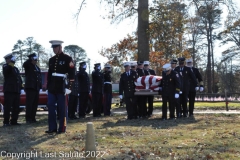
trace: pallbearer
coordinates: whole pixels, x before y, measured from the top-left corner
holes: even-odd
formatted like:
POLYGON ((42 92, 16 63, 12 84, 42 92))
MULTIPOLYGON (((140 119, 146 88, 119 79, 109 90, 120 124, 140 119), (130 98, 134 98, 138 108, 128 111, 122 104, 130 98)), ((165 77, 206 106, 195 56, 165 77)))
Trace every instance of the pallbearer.
POLYGON ((73 61, 71 57, 63 53, 62 49, 62 45, 63 41, 55 40, 49 41, 52 45, 53 51, 56 55, 52 57, 49 60, 48 79, 47 83, 48 95, 48 122, 49 128, 45 133, 51 134, 55 132, 59 134, 64 133, 66 132, 67 116, 67 104, 66 100, 68 99, 64 96, 68 96, 71 92, 72 83, 74 80, 74 76, 75 72, 74 65, 73 61), (59 110, 58 114, 59 118, 59 126, 57 131, 56 107, 56 103, 59 110))
POLYGON ((202 92, 204 90, 203 86, 203 82, 202 77, 198 69, 194 67, 193 68, 192 58, 188 59, 186 61, 186 64, 187 62, 186 66, 189 67, 194 74, 198 82, 198 85, 200 86, 194 86, 194 84, 190 79, 190 88, 188 97, 189 99, 189 117, 193 116, 194 108, 195 99, 196 95, 196 91, 200 90, 198 91, 202 92))
POLYGON ((112 95, 112 87, 111 72, 111 68, 110 64, 105 64, 104 69, 103 75, 104 77, 104 100, 103 104, 104 108, 103 107, 104 115, 105 116, 110 116, 111 114, 110 109, 111 111, 112 95))
MULTIPOLYGON (((148 105, 148 109, 147 114, 150 118, 152 116, 153 108, 153 102, 154 96, 153 95, 151 96, 146 96, 147 101, 148 105)), ((149 68, 149 61, 144 61, 144 69, 148 76, 149 75, 156 75, 155 71, 149 68)))

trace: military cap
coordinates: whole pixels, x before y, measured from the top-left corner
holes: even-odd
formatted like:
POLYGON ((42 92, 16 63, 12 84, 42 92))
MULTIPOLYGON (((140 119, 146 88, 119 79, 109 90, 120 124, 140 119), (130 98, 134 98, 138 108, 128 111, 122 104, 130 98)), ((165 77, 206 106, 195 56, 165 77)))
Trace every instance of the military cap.
POLYGON ((61 46, 62 42, 63 44, 64 42, 60 40, 52 40, 48 42, 52 44, 51 48, 52 46, 52 48, 56 47, 61 46))
POLYGON ((163 70, 166 72, 170 70, 171 68, 171 64, 168 63, 163 65, 163 70))
POLYGON ((13 54, 11 53, 8 54, 3 57, 6 59, 8 59, 13 57, 13 54))
POLYGON ((111 65, 107 63, 107 64, 104 65, 105 68, 110 68, 111 66, 111 65))
POLYGON ((183 57, 181 57, 179 58, 178 59, 179 62, 184 62, 185 60, 185 58, 183 57))
POLYGON ((84 61, 82 62, 80 62, 79 65, 81 66, 86 64, 86 62, 84 61))
POLYGON ((93 64, 95 65, 93 66, 97 67, 101 65, 100 63, 93 64))
POLYGON ((137 64, 139 65, 141 65, 145 62, 141 61, 138 61, 137 64))
POLYGON ((130 62, 124 62, 123 64, 124 68, 126 66, 130 66, 130 62))
POLYGON ((149 61, 144 61, 143 65, 144 63, 144 67, 145 65, 149 65, 149 61))
POLYGON ((37 57, 36 53, 34 53, 27 56, 30 60, 32 58, 37 59, 37 57))
POLYGON ((190 58, 186 60, 186 63, 192 63, 193 62, 192 58, 190 58))
POLYGON ((137 61, 131 61, 129 62, 131 66, 136 66, 137 65, 137 61))
POLYGON ((172 59, 171 62, 171 64, 176 64, 178 61, 176 59, 172 59))

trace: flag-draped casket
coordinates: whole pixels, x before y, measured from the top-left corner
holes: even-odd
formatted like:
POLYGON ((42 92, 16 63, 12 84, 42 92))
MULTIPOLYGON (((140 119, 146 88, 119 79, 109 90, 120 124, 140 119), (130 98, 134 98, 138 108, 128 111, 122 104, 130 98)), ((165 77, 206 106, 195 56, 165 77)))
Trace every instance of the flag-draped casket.
POLYGON ((156 95, 158 94, 159 86, 160 82, 162 78, 161 76, 157 76, 149 75, 147 76, 139 77, 139 78, 135 80, 136 90, 135 95, 156 95))

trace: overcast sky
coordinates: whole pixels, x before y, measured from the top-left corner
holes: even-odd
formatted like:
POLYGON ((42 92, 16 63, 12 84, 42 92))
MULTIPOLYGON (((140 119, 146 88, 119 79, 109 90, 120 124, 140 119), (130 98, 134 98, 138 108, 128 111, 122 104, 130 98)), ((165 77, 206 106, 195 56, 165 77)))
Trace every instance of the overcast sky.
MULTIPOLYGON (((92 63, 103 62, 107 60, 98 54, 102 47, 108 47, 122 39, 129 33, 135 31, 137 26, 136 21, 130 20, 125 21, 119 24, 110 24, 110 21, 101 17, 104 13, 104 7, 100 5, 98 0, 87 0, 86 8, 83 9, 79 17, 78 25, 76 25, 76 20, 72 17, 77 11, 82 0, 0 0, 0 62, 4 60, 2 57, 12 51, 13 46, 19 39, 24 40, 28 37, 32 37, 47 50, 51 50, 49 41, 55 39, 64 41, 63 47, 72 44, 78 45, 79 46, 86 50, 87 55, 92 59, 92 63)), ((215 49, 219 50, 218 45, 215 49)), ((219 54, 221 50, 216 52, 219 54)))

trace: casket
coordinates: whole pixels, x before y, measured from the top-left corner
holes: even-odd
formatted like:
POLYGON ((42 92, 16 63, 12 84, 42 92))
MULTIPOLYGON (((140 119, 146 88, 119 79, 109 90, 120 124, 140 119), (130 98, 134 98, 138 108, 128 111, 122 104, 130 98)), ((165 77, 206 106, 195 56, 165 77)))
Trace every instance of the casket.
POLYGON ((158 95, 159 85, 162 78, 161 76, 148 75, 148 76, 139 77, 139 78, 135 80, 135 83, 134 81, 136 87, 135 90, 136 90, 135 95, 158 95))

